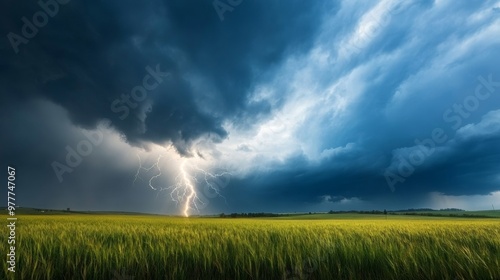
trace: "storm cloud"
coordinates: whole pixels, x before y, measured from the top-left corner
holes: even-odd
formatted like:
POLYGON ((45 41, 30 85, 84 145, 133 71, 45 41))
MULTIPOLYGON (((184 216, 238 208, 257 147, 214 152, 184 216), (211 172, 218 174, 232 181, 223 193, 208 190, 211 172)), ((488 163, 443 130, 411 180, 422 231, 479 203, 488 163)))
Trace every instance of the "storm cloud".
MULTIPOLYGON (((225 199, 207 197, 208 205, 204 212, 233 211, 298 211, 357 208, 435 207, 437 197, 491 196, 500 190, 500 76, 499 1, 457 3, 448 1, 390 1, 351 3, 347 1, 244 1, 221 12, 212 1, 96 1, 89 3, 75 0, 65 1, 16 2, 9 0, 2 3, 2 33, 0 67, 2 145, 0 151, 4 164, 14 165, 20 170, 21 196, 26 206, 117 210, 174 213, 177 206, 163 193, 148 192, 148 180, 136 180, 137 156, 150 166, 157 160, 158 151, 172 146, 160 163, 168 171, 159 183, 167 185, 175 179, 175 167, 180 159, 192 159, 212 168, 224 169, 231 174, 231 182, 220 191, 225 199), (103 122, 108 123, 102 142, 61 180, 53 168, 54 161, 66 165, 68 148, 76 150, 86 134, 98 131, 103 122)), ((464 205, 472 210, 481 206, 464 205)))

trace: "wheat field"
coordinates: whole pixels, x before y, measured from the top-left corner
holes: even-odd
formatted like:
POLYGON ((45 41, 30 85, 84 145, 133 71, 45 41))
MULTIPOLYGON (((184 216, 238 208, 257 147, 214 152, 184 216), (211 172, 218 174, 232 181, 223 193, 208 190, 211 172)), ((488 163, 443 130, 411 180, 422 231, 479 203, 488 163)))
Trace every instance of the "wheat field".
MULTIPOLYGON (((500 279, 500 219, 444 219, 393 217, 387 218, 320 220, 187 218, 152 216, 86 215, 20 216, 17 225, 16 245, 18 261, 15 273, 7 272, 7 264, 3 261, 3 268, 9 279, 500 279)), ((7 242, 1 242, 2 253, 7 250, 7 242)))

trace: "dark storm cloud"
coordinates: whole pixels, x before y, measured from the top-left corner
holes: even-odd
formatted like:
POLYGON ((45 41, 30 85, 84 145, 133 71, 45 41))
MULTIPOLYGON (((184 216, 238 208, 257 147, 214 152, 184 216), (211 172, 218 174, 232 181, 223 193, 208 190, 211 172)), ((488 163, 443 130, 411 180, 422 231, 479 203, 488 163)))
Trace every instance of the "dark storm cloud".
POLYGON ((19 167, 22 203, 38 207, 83 208, 122 210, 132 209, 151 212, 174 212, 176 207, 154 200, 155 192, 144 192, 148 181, 131 185, 138 163, 122 154, 133 149, 110 149, 114 142, 99 147, 59 183, 50 165, 55 161, 65 162, 67 144, 73 148, 84 137, 78 127, 92 129, 104 118, 111 120, 112 127, 132 145, 143 146, 151 142, 163 145, 172 142, 180 154, 209 160, 226 152, 233 156, 231 148, 217 149, 233 139, 242 139, 240 143, 231 143, 237 167, 251 172, 233 177, 229 186, 223 190, 228 206, 211 199, 208 210, 227 209, 234 211, 300 211, 319 204, 339 205, 348 201, 380 201, 403 208, 419 206, 431 192, 459 195, 487 194, 499 190, 500 140, 499 120, 500 87, 494 91, 454 127, 458 113, 454 109, 455 104, 463 105, 481 83, 477 77, 499 79, 500 41, 493 35, 498 34, 498 7, 491 1, 449 4, 435 1, 411 1, 396 5, 397 11, 378 16, 378 10, 365 17, 378 4, 323 1, 244 1, 225 14, 222 22, 210 1, 72 1, 58 5, 58 10, 28 43, 19 43, 17 55, 9 40, 10 31, 22 36, 23 16, 29 21, 42 9, 37 3, 8 0, 2 3, 1 29, 4 36, 0 43, 0 130, 3 134, 0 155, 2 159, 19 167), (442 128, 448 139, 443 143, 437 143, 434 152, 407 177, 392 188, 386 181, 386 170, 396 173, 402 161, 419 148, 415 141, 430 138, 435 128, 442 128), (255 134, 266 133, 266 122, 281 119, 267 138, 252 140, 255 134), (271 98, 250 95, 269 84, 276 93, 271 98), (133 92, 144 95, 144 100, 124 100, 133 92), (446 110, 452 110, 454 121, 444 118, 446 110), (231 135, 221 126, 228 122, 233 130, 231 135), (201 138, 206 141, 192 149, 193 142, 201 138), (289 115, 281 114, 281 108, 290 108, 289 115), (285 139, 283 144, 267 145, 285 139), (287 148, 298 152, 287 155, 287 148), (376 26, 370 35, 370 25, 376 26), (364 26, 357 26, 365 18, 364 26))
MULTIPOLYGON (((227 135, 221 126, 222 120, 244 110, 246 97, 256 79, 267 73, 288 54, 302 51, 308 48, 321 19, 322 4, 289 1, 284 4, 247 1, 226 15, 222 23, 210 1, 154 1, 143 3, 116 1, 81 2, 77 0, 58 6, 59 11, 38 32, 27 44, 19 44, 17 56, 6 37, 2 41, 1 82, 5 94, 23 103, 26 98, 43 97, 67 109, 72 122, 87 128, 95 126, 99 119, 106 118, 132 143, 138 144, 142 141, 152 141, 160 144, 172 141, 180 153, 188 154, 191 141, 209 132, 222 139, 227 135), (160 77, 159 86, 147 93, 146 100, 137 105, 115 104, 113 111, 110 105, 124 94, 130 94, 134 87, 142 85, 146 75, 152 75, 146 68, 170 73, 170 77, 160 77), (197 85, 192 77, 196 77, 200 81, 197 85)), ((2 27, 3 35, 12 32, 22 36, 23 16, 32 21, 33 15, 42 8, 34 2, 30 3, 6 1, 2 27)), ((266 103, 255 109, 267 111, 266 103)), ((156 83, 154 78, 148 83, 156 83)))
MULTIPOLYGON (((238 183, 234 188, 228 189, 224 193, 233 209, 242 209, 248 211, 255 203, 266 209, 280 209, 284 211, 296 211, 305 205, 304 210, 313 209, 314 205, 324 202, 331 203, 329 207, 337 209, 343 206, 338 203, 344 199, 358 199, 367 202, 384 200, 383 207, 411 208, 417 205, 425 205, 426 195, 433 192, 455 195, 486 195, 498 190, 499 186, 498 178, 500 162, 500 111, 496 111, 469 131, 460 131, 445 144, 437 146, 435 151, 422 166, 414 166, 415 170, 403 183, 397 184, 393 192, 389 186, 384 175, 389 160, 382 151, 353 149, 340 156, 324 160, 320 165, 314 168, 297 157, 287 160, 283 165, 268 173, 256 173, 238 183)), ((379 208, 383 206, 375 204, 379 208)))
MULTIPOLYGON (((128 205, 147 205, 150 197, 143 195, 137 200, 137 189, 129 190, 131 176, 135 173, 135 165, 118 171, 100 147, 70 174, 66 173, 62 184, 58 182, 51 165, 55 160, 64 163, 67 145, 74 147, 83 137, 74 127, 95 128, 99 120, 106 118, 132 145, 140 145, 144 142, 173 143, 179 153, 189 156, 191 142, 203 135, 218 143, 228 135, 220 125, 225 118, 238 118, 250 122, 254 114, 269 114, 269 105, 265 103, 249 105, 245 102, 256 81, 270 78, 276 66, 290 55, 308 50, 322 20, 323 10, 333 5, 292 1, 271 3, 246 1, 231 12, 226 12, 222 23, 211 1, 149 1, 143 2, 125 1, 43 1, 54 14, 35 31, 28 25, 33 24, 33 16, 44 9, 35 2, 7 1, 2 3, 1 29, 4 36, 0 43, 1 129, 3 134, 0 152, 3 162, 15 164, 19 168, 21 185, 25 186, 20 192, 22 204, 40 207, 61 207, 111 209, 116 194, 121 193, 122 200, 130 198, 128 205), (148 80, 149 84, 159 82, 155 88, 147 91, 147 97, 134 108, 122 102, 113 107, 113 101, 122 100, 122 94, 130 95, 135 86, 142 86, 147 75, 154 76, 153 72, 163 72, 148 80), (99 162, 110 162, 97 170, 91 166, 99 162), (37 33, 25 39, 27 33, 37 33), (53 106, 45 100, 61 107, 53 106)), ((158 207, 136 207, 143 211, 157 211, 158 207)))

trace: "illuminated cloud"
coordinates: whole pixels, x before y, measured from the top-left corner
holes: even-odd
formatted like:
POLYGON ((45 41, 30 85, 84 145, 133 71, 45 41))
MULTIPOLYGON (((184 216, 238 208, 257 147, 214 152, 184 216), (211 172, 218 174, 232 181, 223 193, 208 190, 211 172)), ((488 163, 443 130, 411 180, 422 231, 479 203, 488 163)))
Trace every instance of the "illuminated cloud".
MULTIPOLYGON (((24 173, 19 179, 24 188, 19 191, 25 205, 52 208, 123 210, 169 213, 182 213, 168 192, 155 192, 147 185, 156 172, 140 169, 142 179, 134 181, 140 158, 145 166, 154 165, 160 154, 162 175, 153 179, 157 187, 175 185, 183 161, 210 171, 231 172, 231 181, 221 192, 225 199, 204 194, 203 182, 195 182, 205 203, 202 213, 238 211, 301 211, 357 208, 459 207, 477 209, 499 192, 500 132, 498 128, 500 96, 500 38, 499 1, 457 3, 452 1, 384 1, 359 4, 348 1, 280 2, 244 2, 221 20, 210 2, 192 0, 118 4, 71 2, 16 54, 8 44, 3 47, 0 108, 3 135, 0 156, 24 173), (421 149, 419 142, 431 138, 437 128, 446 136, 446 141, 435 144, 434 151, 401 182, 391 188, 384 175, 387 170, 397 173, 402 161, 421 149), (103 132, 103 141, 60 181, 53 170, 53 161, 65 164, 68 146, 77 149, 85 133, 103 132), (472 105, 478 86, 489 96, 472 105), (105 130, 97 130, 104 119, 110 122, 105 130), (440 207, 440 199, 447 199, 446 206, 440 207), (464 112, 459 108, 474 108, 464 112)), ((4 34, 21 31, 23 16, 31 14, 39 8, 36 4, 21 3, 12 8, 2 27, 4 34)))

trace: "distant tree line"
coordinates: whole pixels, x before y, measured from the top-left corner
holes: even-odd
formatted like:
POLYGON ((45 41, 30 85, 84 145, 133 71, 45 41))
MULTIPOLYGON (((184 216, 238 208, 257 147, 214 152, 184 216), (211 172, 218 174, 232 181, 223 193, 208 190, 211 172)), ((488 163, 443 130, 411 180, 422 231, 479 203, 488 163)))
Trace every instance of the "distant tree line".
MULTIPOLYGON (((437 209, 423 208, 416 208, 418 209, 410 208, 412 209, 398 210, 393 210, 389 211, 383 210, 384 211, 378 210, 364 210, 366 211, 360 210, 336 211, 331 210, 327 213, 329 214, 346 214, 350 213, 365 214, 393 214, 397 213, 418 212, 445 212, 443 211, 450 212, 457 212, 464 211, 466 210, 455 208, 450 208, 435 210, 437 209)), ((423 213, 411 213, 414 214, 425 214, 423 213)))
POLYGON ((465 210, 457 208, 447 208, 436 210, 437 209, 423 208, 416 208, 418 209, 410 208, 412 209, 400 210, 396 210, 391 212, 434 212, 443 211, 452 212, 465 211, 465 210))
POLYGON ((490 216, 484 215, 473 214, 463 213, 458 213, 460 212, 465 212, 465 210, 456 208, 449 208, 437 210, 433 209, 425 208, 420 208, 418 209, 413 209, 390 211, 385 211, 387 210, 382 211, 378 210, 364 211, 351 210, 349 211, 334 211, 332 210, 327 213, 330 214, 345 214, 349 213, 360 214, 378 214, 400 215, 423 216, 449 217, 458 217, 481 218, 491 218, 490 216), (457 212, 457 213, 445 213, 447 212, 457 212))
MULTIPOLYGON (((474 214, 460 213, 459 212, 465 212, 465 210, 456 208, 448 208, 436 210, 437 209, 423 208, 410 208, 412 209, 400 210, 392 210, 388 211, 384 209, 383 211, 379 210, 365 210, 363 211, 359 210, 337 211, 330 210, 327 214, 363 214, 386 215, 407 215, 430 216, 438 216, 461 217, 471 217, 486 218, 490 216, 487 216, 474 214), (458 213, 445 213, 447 212, 456 212, 458 213)), ((221 213, 218 217, 225 218, 243 218, 266 217, 281 217, 310 214, 317 214, 316 212, 302 213, 293 213, 295 214, 288 213, 284 214, 260 212, 256 213, 248 212, 250 213, 233 213, 229 214, 221 213)))

